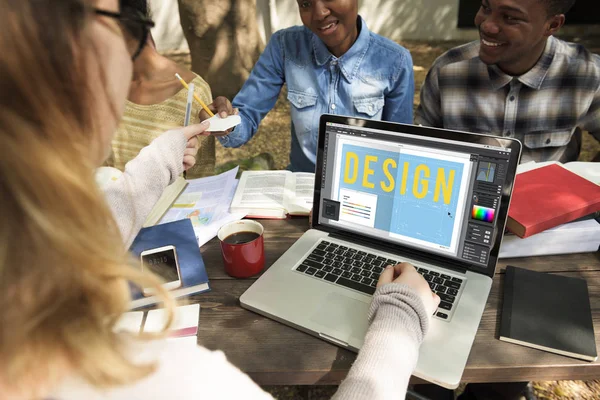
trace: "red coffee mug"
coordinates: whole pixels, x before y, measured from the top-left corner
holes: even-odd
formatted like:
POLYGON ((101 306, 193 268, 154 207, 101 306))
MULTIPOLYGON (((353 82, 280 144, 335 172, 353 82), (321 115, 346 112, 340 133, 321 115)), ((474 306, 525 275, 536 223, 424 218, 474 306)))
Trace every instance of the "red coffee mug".
POLYGON ((226 273, 231 276, 237 278, 247 278, 255 275, 262 271, 264 267, 264 241, 263 237, 264 229, 260 223, 252 220, 242 220, 228 223, 221 227, 217 235, 220 241, 224 265, 226 273))

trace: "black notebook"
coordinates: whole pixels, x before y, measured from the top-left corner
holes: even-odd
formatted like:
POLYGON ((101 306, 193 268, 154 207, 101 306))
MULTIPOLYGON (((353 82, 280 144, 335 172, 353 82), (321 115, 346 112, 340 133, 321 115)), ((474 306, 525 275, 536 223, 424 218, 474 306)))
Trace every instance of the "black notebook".
POLYGON ((597 354, 587 284, 584 279, 568 277, 533 271, 507 265, 504 286, 504 299, 500 329, 500 340, 589 361, 596 361, 597 354))

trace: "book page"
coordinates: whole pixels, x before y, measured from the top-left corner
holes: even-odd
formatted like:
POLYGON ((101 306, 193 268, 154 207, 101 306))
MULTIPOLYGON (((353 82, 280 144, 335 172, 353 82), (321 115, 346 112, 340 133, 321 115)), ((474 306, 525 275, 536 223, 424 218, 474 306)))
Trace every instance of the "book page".
POLYGON ((286 186, 286 181, 291 173, 288 171, 243 171, 239 185, 231 205, 232 211, 237 211, 243 209, 278 209, 285 210, 286 186))
POLYGON ((313 205, 315 174, 313 173, 298 173, 293 173, 291 181, 293 186, 293 192, 288 201, 287 207, 289 214, 296 215, 307 215, 310 211, 313 205))

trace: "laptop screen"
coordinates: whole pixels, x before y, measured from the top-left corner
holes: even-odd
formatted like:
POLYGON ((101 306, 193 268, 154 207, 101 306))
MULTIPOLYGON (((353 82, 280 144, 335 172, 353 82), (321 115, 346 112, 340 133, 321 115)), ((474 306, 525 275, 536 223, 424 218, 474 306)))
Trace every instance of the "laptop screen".
MULTIPOLYGON (((505 221, 499 219, 499 211, 507 185, 510 193, 513 178, 506 178, 513 149, 504 146, 434 137, 403 133, 401 129, 395 132, 326 121, 322 154, 320 200, 318 223, 324 226, 371 237, 442 256, 480 267, 488 267, 499 224, 503 230, 505 221)), ((427 130, 431 128, 410 126, 410 130, 427 130)), ((403 124, 392 124, 401 128, 403 124)))

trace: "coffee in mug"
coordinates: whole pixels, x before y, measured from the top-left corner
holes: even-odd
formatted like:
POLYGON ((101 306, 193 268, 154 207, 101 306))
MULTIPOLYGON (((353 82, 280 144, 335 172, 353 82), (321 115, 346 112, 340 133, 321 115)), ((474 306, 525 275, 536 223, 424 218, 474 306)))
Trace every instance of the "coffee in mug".
POLYGON ((241 244, 250 242, 260 237, 260 234, 250 231, 245 231, 243 232, 237 232, 230 235, 226 237, 223 241, 228 244, 241 244))
POLYGON ((264 242, 263 237, 264 227, 259 223, 252 220, 243 220, 228 223, 221 227, 217 235, 220 241, 225 270, 228 275, 238 278, 247 278, 255 275, 261 272, 264 267, 264 242))

